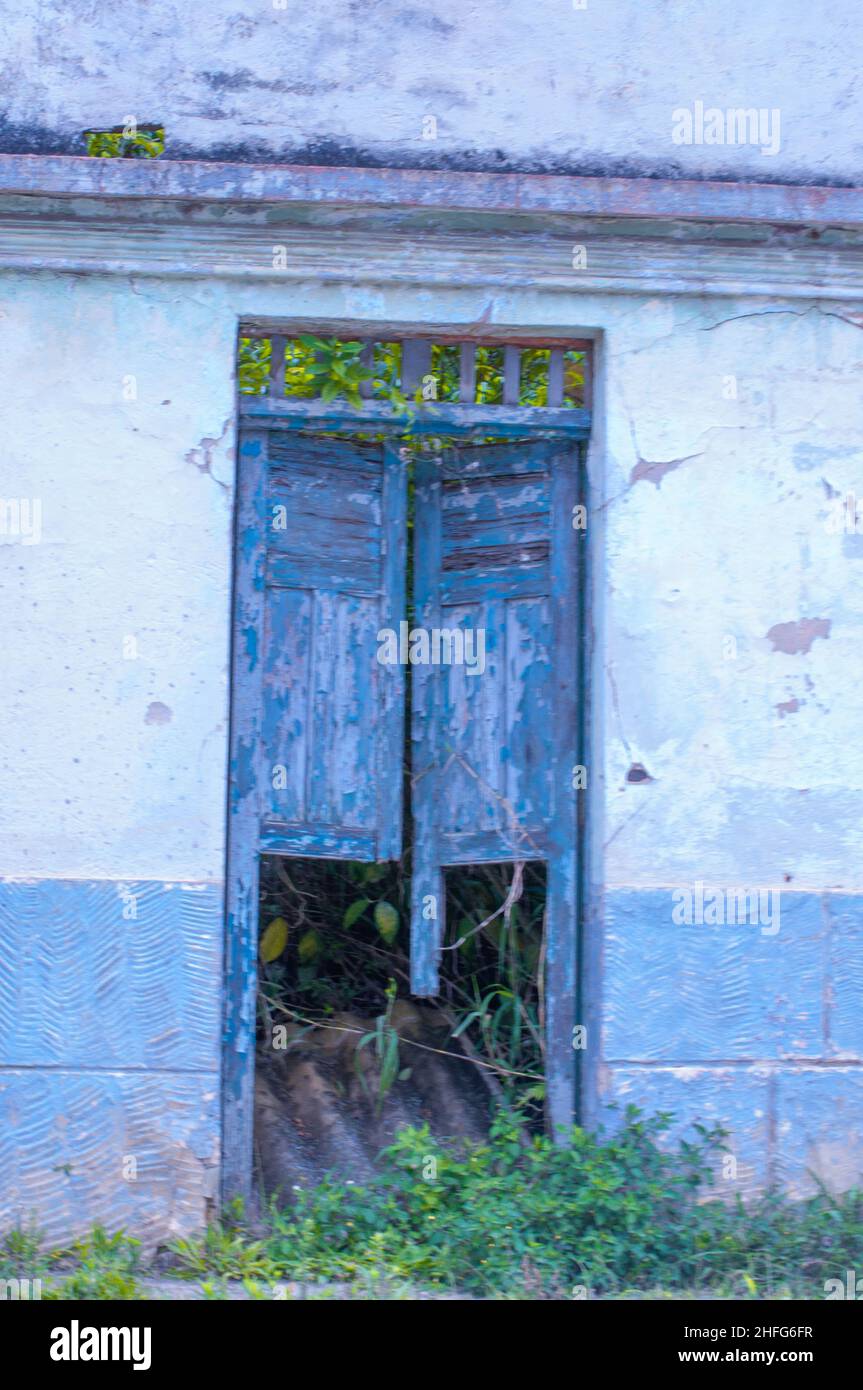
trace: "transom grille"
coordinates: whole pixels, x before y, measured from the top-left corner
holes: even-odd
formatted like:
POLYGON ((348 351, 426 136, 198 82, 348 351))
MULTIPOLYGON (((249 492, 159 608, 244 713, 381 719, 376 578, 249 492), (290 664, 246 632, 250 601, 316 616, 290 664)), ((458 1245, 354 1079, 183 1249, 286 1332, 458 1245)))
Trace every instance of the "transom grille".
POLYGON ((538 409, 586 409, 590 403, 590 344, 541 340, 486 342, 446 338, 328 339, 304 334, 296 337, 274 334, 243 336, 240 341, 238 369, 240 393, 280 401, 300 400, 329 402, 341 399, 360 407, 363 402, 382 402, 400 410, 420 404, 433 410, 435 404, 515 408, 530 413, 538 409))

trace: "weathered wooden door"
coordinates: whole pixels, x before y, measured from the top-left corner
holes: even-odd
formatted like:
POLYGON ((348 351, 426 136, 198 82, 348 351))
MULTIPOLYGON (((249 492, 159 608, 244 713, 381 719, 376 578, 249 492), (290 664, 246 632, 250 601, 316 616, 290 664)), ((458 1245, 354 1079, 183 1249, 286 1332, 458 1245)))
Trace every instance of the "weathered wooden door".
POLYGON ((573 1117, 573 1052, 576 950, 576 792, 573 768, 578 762, 579 566, 578 562, 579 446, 563 440, 457 447, 421 459, 417 476, 414 608, 417 630, 429 633, 429 657, 412 668, 412 809, 414 821, 411 958, 413 992, 424 996, 438 993, 438 961, 445 928, 444 865, 539 860, 547 861, 546 985, 548 1109, 553 1125, 570 1125, 573 1117))
POLYGON ((302 433, 297 421, 267 406, 267 420, 247 419, 240 434, 234 617, 224 1090, 224 1191, 248 1193, 252 1140, 259 854, 383 861, 401 855, 405 672, 413 679, 412 780, 413 841, 411 946, 413 991, 435 995, 444 926, 444 866, 541 859, 547 863, 546 1060, 550 1118, 559 1127, 573 1119, 576 919, 576 800, 572 772, 577 759, 579 631, 576 508, 579 495, 579 443, 564 436, 493 445, 463 445, 417 455, 416 466, 414 633, 406 632, 407 461, 397 444, 302 433), (381 632, 408 639, 410 658, 381 662, 381 632))
POLYGON ((240 441, 233 651, 232 755, 227 906, 227 999, 223 1105, 226 1191, 248 1190, 252 1126, 259 854, 264 853, 369 861, 396 858, 401 854, 402 749, 404 721, 404 668, 385 668, 376 660, 379 629, 398 625, 405 603, 406 469, 397 449, 389 445, 317 438, 277 429, 245 429, 240 441))

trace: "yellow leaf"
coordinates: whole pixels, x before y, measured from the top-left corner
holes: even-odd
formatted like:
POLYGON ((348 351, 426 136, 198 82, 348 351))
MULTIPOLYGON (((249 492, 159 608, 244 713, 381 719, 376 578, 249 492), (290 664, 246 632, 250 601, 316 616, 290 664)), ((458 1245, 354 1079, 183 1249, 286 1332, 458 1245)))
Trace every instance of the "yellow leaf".
POLYGON ((391 944, 395 941, 399 927, 399 918, 397 910, 386 901, 379 901, 374 907, 374 920, 380 935, 387 944, 391 944))
POLYGON ((288 926, 283 917, 277 917, 270 922, 261 936, 260 947, 261 959, 266 963, 270 963, 276 960, 282 953, 287 945, 288 935, 288 926))
POLYGON ((300 939, 298 943, 298 953, 300 961, 304 964, 314 959, 319 950, 319 942, 317 934, 314 930, 308 930, 300 939))

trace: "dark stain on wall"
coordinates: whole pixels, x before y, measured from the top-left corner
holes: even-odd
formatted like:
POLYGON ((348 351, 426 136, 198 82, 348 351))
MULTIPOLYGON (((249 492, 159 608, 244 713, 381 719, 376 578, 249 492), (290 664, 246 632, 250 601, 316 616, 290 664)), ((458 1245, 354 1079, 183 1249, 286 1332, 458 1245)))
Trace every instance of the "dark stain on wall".
MULTIPOLYGON (((672 160, 648 163, 575 152, 560 158, 510 158, 503 149, 442 152, 395 144, 372 150, 327 137, 300 144, 269 144, 259 140, 219 142, 203 148, 169 138, 163 158, 258 164, 286 163, 301 166, 410 169, 619 178, 680 179, 691 181, 729 182, 846 188, 855 186, 853 180, 827 178, 818 170, 794 179, 766 176, 744 178, 734 169, 712 171, 704 180, 672 160)), ((80 130, 59 129, 30 122, 22 124, 0 118, 0 153, 85 155, 84 136, 80 130)), ((240 90, 244 72, 209 74, 211 90, 240 90)), ((267 83, 251 78, 253 85, 282 90, 277 82, 267 83)), ((200 113, 214 119, 224 114, 217 109, 200 113)), ((283 89, 301 92, 303 84, 287 85, 283 89)), ((170 131, 170 113, 165 113, 165 126, 170 131)), ((125 113, 120 111, 117 119, 123 121, 125 113)), ((325 90, 318 82, 315 91, 325 90)))

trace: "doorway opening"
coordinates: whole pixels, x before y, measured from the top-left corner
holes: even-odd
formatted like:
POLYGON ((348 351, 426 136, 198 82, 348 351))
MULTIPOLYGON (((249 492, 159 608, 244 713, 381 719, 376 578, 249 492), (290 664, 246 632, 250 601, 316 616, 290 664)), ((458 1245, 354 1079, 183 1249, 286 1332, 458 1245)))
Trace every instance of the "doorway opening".
POLYGON ((411 994, 409 851, 396 863, 366 863, 264 856, 261 863, 255 1105, 255 1166, 258 1189, 268 1196, 315 1184, 331 1171, 358 1183, 372 1177, 376 1157, 406 1125, 427 1126, 436 1140, 483 1139, 494 1109, 502 1105, 518 1111, 535 1133, 544 1127, 543 965, 545 874, 543 864, 467 865, 446 872, 448 938, 441 952, 440 992, 434 999, 418 1000, 411 994))
POLYGON ((556 1138, 574 1119, 578 826, 575 767, 579 762, 581 444, 588 430, 589 357, 581 344, 412 339, 383 342, 272 335, 242 338, 238 373, 242 392, 233 660, 224 1111, 226 1193, 244 1195, 250 1185, 256 1031, 261 1000, 269 1038, 275 1025, 287 1051, 309 1050, 309 1036, 336 1032, 319 1010, 273 1025, 272 1009, 300 1010, 276 994, 287 979, 296 995, 315 994, 319 960, 343 975, 332 998, 356 1004, 343 976, 365 927, 378 935, 367 947, 404 949, 409 986, 400 998, 397 969, 382 988, 367 965, 350 987, 374 1013, 350 1052, 361 1087, 365 1061, 374 1056, 381 1111, 404 1071, 394 1015, 422 1009, 447 1022, 449 1043, 469 1054, 486 1092, 515 1087, 533 1123, 544 1113, 556 1138), (367 891, 408 855, 411 870, 392 887, 399 904, 367 891), (274 900, 275 885, 294 900, 259 926, 259 887, 274 900), (299 888, 299 878, 337 869, 344 879, 339 889, 299 888), (342 902, 346 890, 356 894, 336 915, 307 926, 314 901, 342 902), (521 914, 542 896, 541 920, 521 914))

